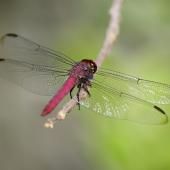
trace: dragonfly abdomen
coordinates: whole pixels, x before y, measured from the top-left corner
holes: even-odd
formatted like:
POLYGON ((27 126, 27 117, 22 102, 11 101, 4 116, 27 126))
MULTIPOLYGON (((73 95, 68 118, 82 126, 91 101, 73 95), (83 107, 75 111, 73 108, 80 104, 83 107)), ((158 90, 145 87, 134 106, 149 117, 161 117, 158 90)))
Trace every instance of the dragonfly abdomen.
POLYGON ((69 77, 63 85, 57 92, 45 107, 42 112, 41 115, 44 116, 45 116, 52 112, 55 108, 62 100, 70 91, 76 84, 77 80, 77 78, 73 77, 69 77))

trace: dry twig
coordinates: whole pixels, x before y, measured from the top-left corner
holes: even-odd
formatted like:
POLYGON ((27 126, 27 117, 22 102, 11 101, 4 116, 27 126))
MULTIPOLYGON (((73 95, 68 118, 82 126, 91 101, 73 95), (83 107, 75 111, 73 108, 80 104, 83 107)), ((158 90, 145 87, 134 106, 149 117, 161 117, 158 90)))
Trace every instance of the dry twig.
MULTIPOLYGON (((123 0, 113 0, 113 3, 110 10, 110 19, 108 27, 106 31, 106 34, 103 45, 95 61, 98 67, 99 68, 107 57, 111 51, 114 43, 117 38, 119 31, 120 13, 123 0)), ((65 119, 66 115, 77 105, 77 99, 75 95, 69 102, 65 104, 61 110, 59 111, 55 117, 48 119, 46 123, 45 122, 45 127, 49 128, 53 128, 54 125, 57 120, 61 120, 65 119)), ((87 97, 87 93, 83 90, 81 90, 80 93, 80 101, 85 100, 87 97)))

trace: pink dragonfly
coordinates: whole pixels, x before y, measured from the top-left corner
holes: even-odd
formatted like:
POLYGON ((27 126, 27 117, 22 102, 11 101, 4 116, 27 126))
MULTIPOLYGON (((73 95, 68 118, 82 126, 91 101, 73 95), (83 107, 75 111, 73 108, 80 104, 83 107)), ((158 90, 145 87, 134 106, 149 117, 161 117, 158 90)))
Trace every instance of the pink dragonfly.
POLYGON ((10 33, 3 36, 0 41, 0 76, 14 82, 20 85, 31 92, 42 95, 54 95, 42 111, 41 115, 45 116, 52 112, 70 92, 70 97, 72 97, 72 93, 76 93, 78 106, 87 108, 102 115, 118 119, 122 119, 151 124, 162 124, 168 122, 168 117, 164 110, 159 107, 159 105, 166 104, 170 104, 170 86, 166 84, 156 82, 142 79, 118 72, 106 69, 97 70, 97 66, 93 60, 86 59, 76 62, 74 60, 63 54, 42 46, 17 34, 10 33), (89 97, 84 101, 79 101, 79 94, 81 89, 83 89, 88 93, 89 97), (87 87, 91 87, 89 92, 87 87))

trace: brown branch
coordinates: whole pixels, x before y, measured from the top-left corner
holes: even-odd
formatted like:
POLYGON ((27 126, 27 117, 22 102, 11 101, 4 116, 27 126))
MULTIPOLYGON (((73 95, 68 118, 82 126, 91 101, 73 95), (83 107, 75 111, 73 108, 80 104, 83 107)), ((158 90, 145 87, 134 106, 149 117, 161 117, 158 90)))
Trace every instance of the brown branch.
POLYGON ((106 31, 106 34, 103 45, 100 51, 98 56, 95 61, 98 67, 99 68, 102 64, 106 58, 110 53, 112 49, 113 45, 115 42, 117 38, 119 31, 120 15, 121 8, 123 0, 113 0, 113 3, 109 12, 110 14, 110 19, 108 27, 106 31))
MULTIPOLYGON (((98 67, 99 68, 110 53, 112 49, 114 43, 117 38, 119 32, 120 14, 122 4, 123 0, 113 0, 113 2, 110 11, 110 19, 108 27, 106 31, 106 34, 103 45, 95 61, 98 67)), ((77 98, 76 96, 64 105, 62 109, 58 112, 56 116, 47 120, 47 122, 43 125, 48 128, 53 128, 54 125, 57 120, 61 120, 65 119, 66 115, 77 105, 77 98)), ((84 100, 88 97, 86 92, 82 89, 80 92, 80 101, 84 100)))

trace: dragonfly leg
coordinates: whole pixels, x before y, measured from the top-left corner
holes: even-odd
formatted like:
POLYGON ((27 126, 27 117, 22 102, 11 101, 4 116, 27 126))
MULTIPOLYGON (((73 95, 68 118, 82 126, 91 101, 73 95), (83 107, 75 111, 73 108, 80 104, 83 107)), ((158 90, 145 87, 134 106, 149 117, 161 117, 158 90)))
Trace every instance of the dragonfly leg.
POLYGON ((79 83, 77 87, 78 87, 77 97, 78 103, 77 102, 79 110, 80 110, 80 105, 79 100, 80 102, 79 94, 82 87, 82 86, 81 82, 80 85, 79 83))
POLYGON ((70 98, 72 99, 73 98, 72 95, 72 91, 74 90, 75 86, 70 90, 70 98))
POLYGON ((91 95, 86 85, 83 85, 82 89, 83 88, 85 90, 89 97, 91 96, 91 95))
POLYGON ((77 86, 78 89, 77 96, 78 103, 77 103, 80 111, 80 105, 79 100, 80 102, 80 95, 79 97, 80 93, 80 90, 83 89, 84 89, 84 91, 88 94, 89 98, 91 95, 88 89, 88 86, 92 87, 91 86, 91 82, 86 79, 82 78, 77 86))
POLYGON ((87 80, 85 80, 85 83, 82 83, 82 88, 85 90, 89 97, 91 96, 90 91, 89 93, 88 87, 91 87, 91 82, 87 80))

